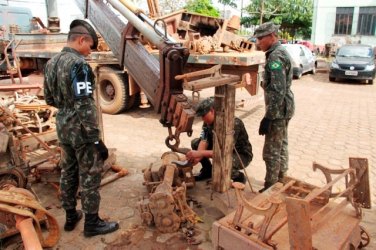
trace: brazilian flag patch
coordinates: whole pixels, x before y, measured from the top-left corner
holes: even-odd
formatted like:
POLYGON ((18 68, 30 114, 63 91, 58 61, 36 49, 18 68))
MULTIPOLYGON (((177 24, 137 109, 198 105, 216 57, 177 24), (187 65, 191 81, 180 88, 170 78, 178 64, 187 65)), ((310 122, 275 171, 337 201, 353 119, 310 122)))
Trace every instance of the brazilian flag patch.
POLYGON ((273 61, 268 65, 270 65, 270 69, 273 70, 278 70, 282 68, 282 63, 278 61, 273 61))

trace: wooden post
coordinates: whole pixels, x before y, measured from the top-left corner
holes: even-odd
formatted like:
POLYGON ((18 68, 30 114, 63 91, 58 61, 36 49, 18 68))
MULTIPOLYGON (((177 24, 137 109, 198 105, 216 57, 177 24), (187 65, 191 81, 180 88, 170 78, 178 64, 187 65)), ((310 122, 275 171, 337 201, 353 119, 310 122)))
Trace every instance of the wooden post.
POLYGON ((231 187, 230 183, 232 164, 232 157, 234 142, 233 137, 235 105, 235 86, 228 84, 226 85, 215 87, 215 106, 214 104, 215 112, 214 134, 213 163, 213 178, 212 180, 213 190, 221 193, 226 191, 231 187))

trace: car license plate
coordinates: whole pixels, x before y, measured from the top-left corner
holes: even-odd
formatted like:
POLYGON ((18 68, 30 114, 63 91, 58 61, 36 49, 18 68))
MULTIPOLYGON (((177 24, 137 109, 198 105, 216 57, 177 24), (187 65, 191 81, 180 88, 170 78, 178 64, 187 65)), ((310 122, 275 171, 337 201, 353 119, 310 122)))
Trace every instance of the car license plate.
POLYGON ((358 71, 351 71, 347 70, 346 72, 345 70, 345 75, 356 76, 358 75, 358 71))

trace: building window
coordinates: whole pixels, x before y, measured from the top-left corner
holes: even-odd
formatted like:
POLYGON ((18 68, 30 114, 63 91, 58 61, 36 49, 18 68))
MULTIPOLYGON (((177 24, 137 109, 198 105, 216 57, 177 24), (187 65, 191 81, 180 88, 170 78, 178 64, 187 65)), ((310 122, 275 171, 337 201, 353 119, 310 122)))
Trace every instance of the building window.
POLYGON ((336 10, 336 18, 335 29, 334 34, 339 35, 350 35, 351 33, 353 18, 354 7, 337 7, 336 10))
POLYGON ((357 33, 360 35, 372 35, 370 36, 376 35, 376 7, 360 7, 359 12, 359 18, 358 22, 357 33))

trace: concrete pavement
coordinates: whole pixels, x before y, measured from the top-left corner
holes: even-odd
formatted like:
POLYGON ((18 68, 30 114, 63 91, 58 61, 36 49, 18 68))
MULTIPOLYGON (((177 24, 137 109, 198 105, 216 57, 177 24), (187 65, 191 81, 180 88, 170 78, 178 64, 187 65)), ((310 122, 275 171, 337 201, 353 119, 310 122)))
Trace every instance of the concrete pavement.
MULTIPOLYGON (((74 232, 66 233, 62 231, 62 237, 55 249, 212 249, 210 238, 211 223, 224 215, 217 206, 210 201, 210 186, 200 182, 195 190, 189 190, 188 194, 195 202, 195 210, 206 222, 198 224, 197 237, 203 244, 197 245, 188 245, 181 233, 167 234, 159 234, 155 229, 141 226, 136 204, 141 197, 147 195, 146 189, 142 184, 142 170, 160 158, 162 154, 168 150, 164 143, 168 131, 159 124, 159 116, 151 109, 143 110, 137 109, 128 113, 114 116, 104 115, 104 123, 105 141, 108 147, 117 148, 117 163, 130 171, 129 175, 110 184, 101 189, 102 199, 100 213, 101 217, 119 221, 121 229, 113 234, 88 238, 83 237, 83 221, 74 232)), ((299 80, 294 80, 292 88, 295 95, 296 105, 296 113, 289 125, 289 150, 290 154, 289 175, 313 184, 322 186, 326 183, 323 174, 311 170, 314 161, 331 168, 348 168, 348 157, 361 157, 368 158, 373 207, 376 205, 376 170, 374 166, 376 162, 376 86, 359 83, 329 83, 327 74, 317 74, 313 75, 305 75, 299 80)), ((263 137, 258 135, 258 127, 264 113, 263 90, 255 97, 250 97, 245 90, 237 89, 236 102, 244 101, 244 107, 236 109, 236 116, 242 118, 248 131, 253 148, 254 158, 247 170, 254 189, 258 190, 262 186, 265 173, 265 167, 262 157, 263 137)), ((52 190, 44 184, 40 184, 35 187, 44 206, 48 206, 50 210, 57 218, 62 229, 64 221, 64 212, 52 190)), ((365 216, 362 223, 371 234, 373 238, 368 249, 376 249, 376 223, 375 208, 370 211, 365 210, 365 216)), ((181 136, 182 147, 189 147, 191 139, 199 135, 202 122, 196 119, 192 138, 188 138, 185 134, 181 136)), ((214 94, 214 89, 202 91, 201 96, 206 97, 214 94)), ((196 166, 195 171, 200 169, 196 166)))

